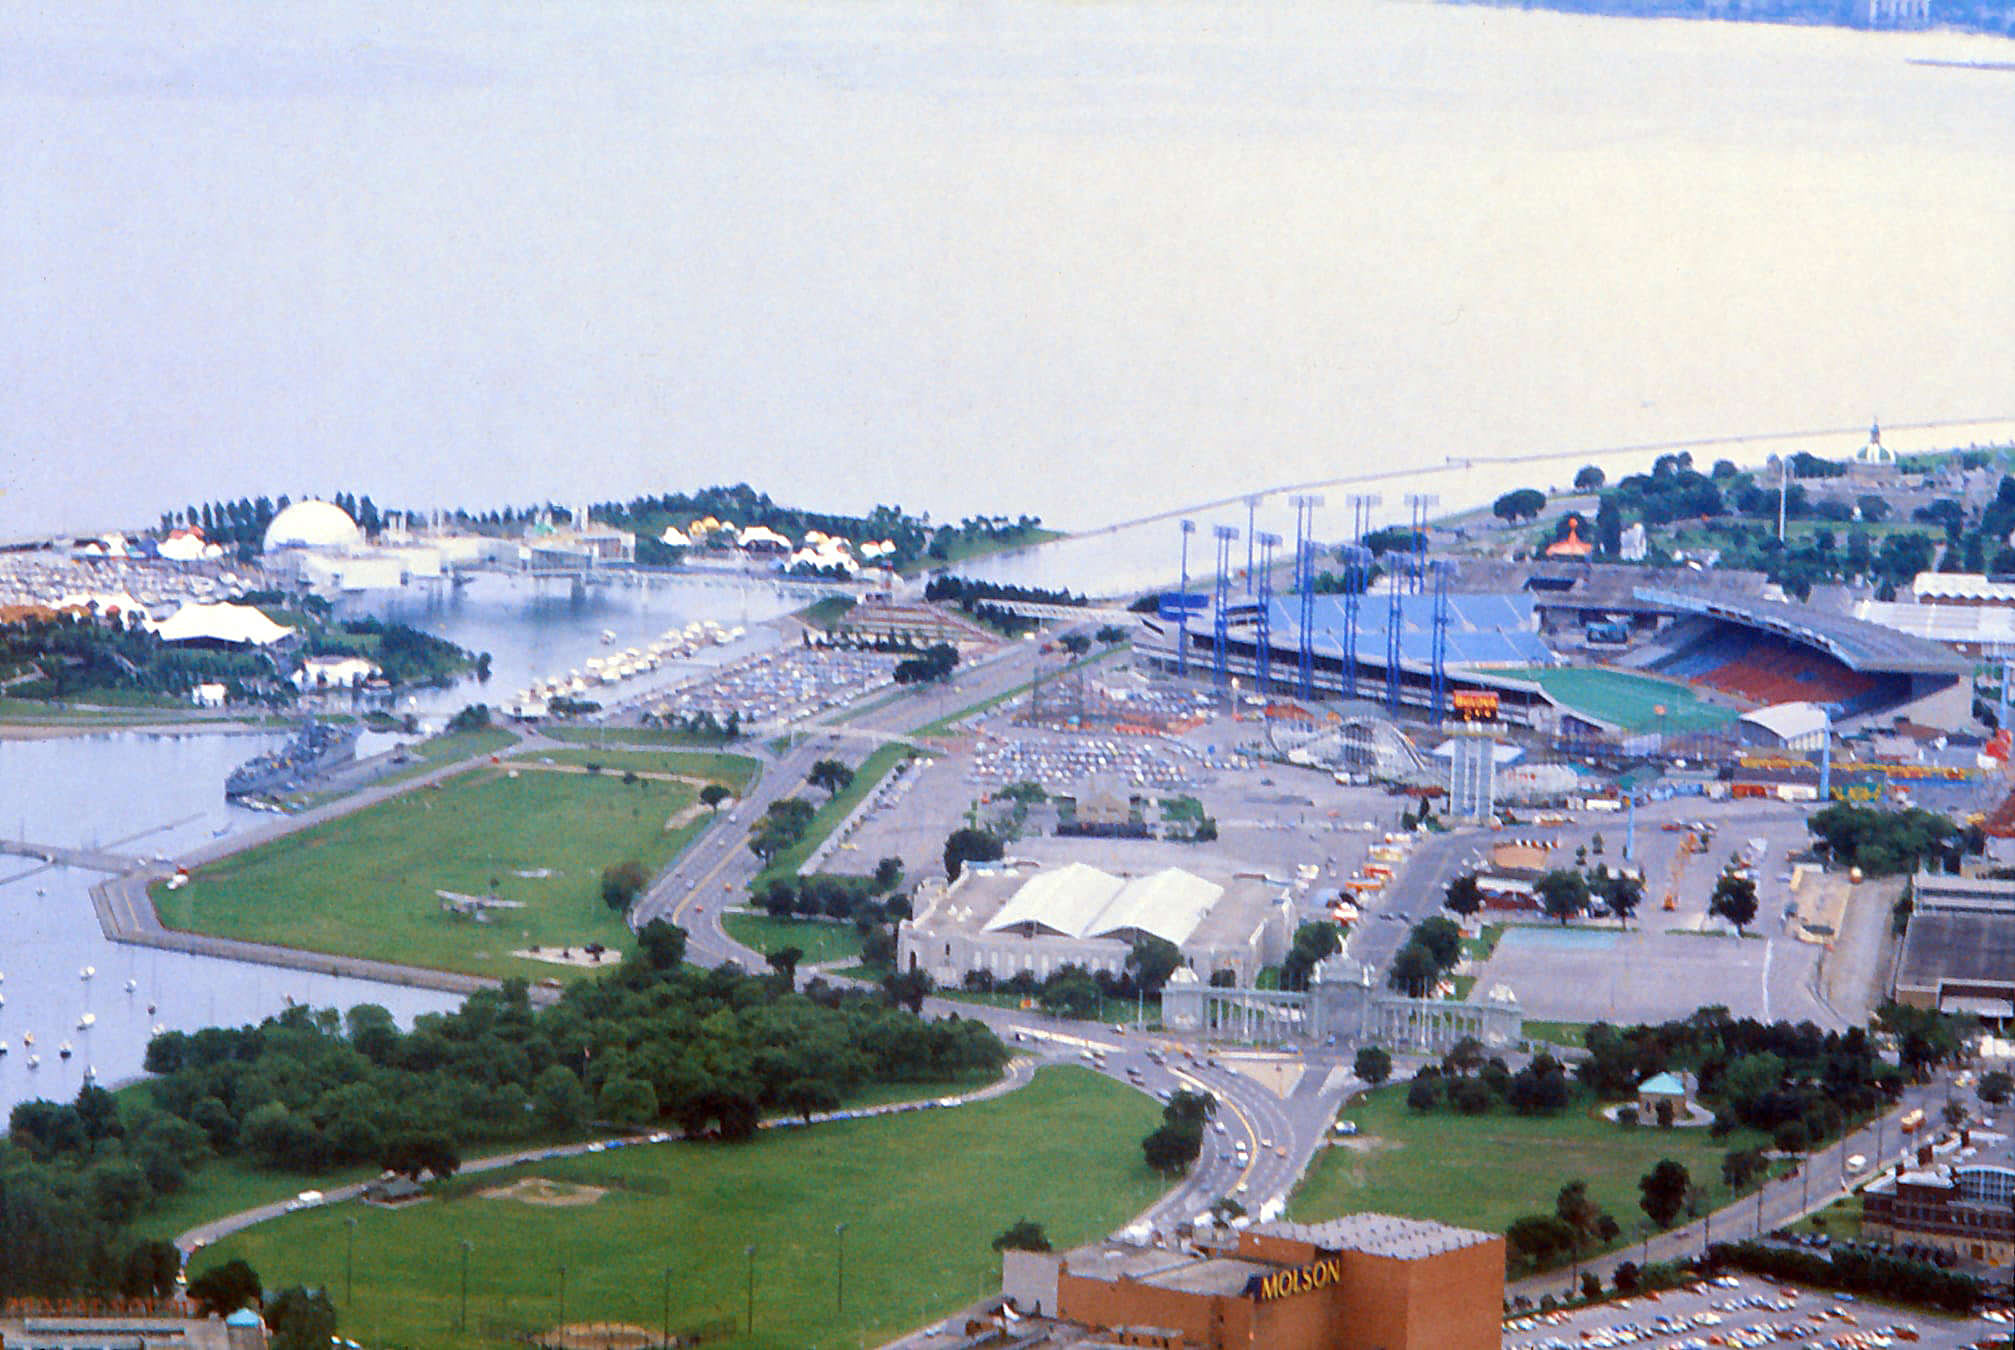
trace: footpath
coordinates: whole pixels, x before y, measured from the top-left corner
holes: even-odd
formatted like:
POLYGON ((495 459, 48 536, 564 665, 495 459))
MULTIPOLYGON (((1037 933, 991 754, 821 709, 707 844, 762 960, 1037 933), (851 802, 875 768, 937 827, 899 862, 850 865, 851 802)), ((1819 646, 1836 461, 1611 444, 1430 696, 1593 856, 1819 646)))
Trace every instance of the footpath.
MULTIPOLYGON (((758 1128, 768 1130, 810 1127, 838 1120, 866 1119, 932 1109, 948 1109, 999 1098, 1027 1086, 1033 1079, 1037 1061, 1024 1056, 1010 1061, 1000 1079, 965 1093, 813 1114, 808 1120, 797 1116, 770 1116, 758 1128)), ((463 1162, 457 1175, 480 1174, 539 1161, 583 1156, 625 1147, 692 1142, 660 1131, 646 1136, 629 1134, 604 1136, 571 1144, 513 1150, 463 1162)), ((299 1208, 297 1200, 286 1199, 244 1209, 186 1230, 173 1239, 185 1262, 195 1251, 228 1236, 299 1208)), ((373 1182, 363 1181, 326 1189, 316 1204, 325 1206, 359 1198, 373 1182)))

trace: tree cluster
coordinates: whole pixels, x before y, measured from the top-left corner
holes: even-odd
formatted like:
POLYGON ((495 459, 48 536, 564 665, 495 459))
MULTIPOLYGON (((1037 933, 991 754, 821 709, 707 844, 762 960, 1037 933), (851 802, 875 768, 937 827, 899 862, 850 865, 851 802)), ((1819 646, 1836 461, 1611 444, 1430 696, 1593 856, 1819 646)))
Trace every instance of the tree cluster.
POLYGON ((1808 828, 1815 837, 1815 848, 1843 866, 1856 866, 1869 875, 1887 875, 1914 870, 1933 859, 1955 864, 1963 846, 1976 841, 1962 838, 1960 828, 1946 816, 1916 808, 1886 810, 1836 802, 1808 816, 1808 828))
POLYGON ((949 643, 939 642, 925 648, 921 654, 898 662, 893 672, 893 680, 899 685, 906 686, 947 680, 956 669, 960 658, 956 647, 949 643))
POLYGON ((764 1114, 840 1098, 871 1083, 942 1082, 1005 1063, 1006 1049, 982 1024, 957 1018, 928 1023, 893 1009, 883 997, 812 984, 801 995, 729 966, 709 971, 683 965, 684 933, 656 921, 639 933, 640 949, 601 978, 574 983, 550 1008, 534 1009, 522 980, 473 994, 453 1013, 423 1014, 404 1032, 384 1009, 362 1004, 345 1015, 298 1006, 254 1026, 162 1033, 147 1048, 148 1084, 123 1104, 91 1086, 72 1103, 24 1102, 12 1111, 0 1166, 0 1296, 157 1289, 162 1268, 171 1286, 177 1264, 136 1240, 157 1200, 179 1189, 191 1169, 213 1156, 304 1175, 357 1164, 444 1174, 475 1147, 578 1134, 597 1119, 746 1140, 764 1114))
POLYGON ((1725 1008, 1711 1006, 1682 1021, 1617 1028, 1601 1022, 1589 1027, 1584 1037, 1588 1054, 1577 1070, 1582 1082, 1605 1098, 1629 1097, 1642 1080, 1661 1072, 1690 1072, 1697 1077, 1699 1095, 1716 1106, 1716 1135, 1724 1135, 1740 1123, 1771 1133, 1791 1152, 1837 1134, 1845 1121, 1893 1099, 1901 1088, 1901 1073, 1881 1059, 1876 1042, 1864 1029, 1825 1033, 1811 1023, 1765 1022, 1731 1017, 1725 1008))
POLYGON ((225 683, 234 701, 289 702, 296 695, 292 684, 282 679, 273 655, 259 648, 243 651, 166 643, 138 623, 139 615, 109 614, 97 617, 60 613, 51 618, 31 618, 0 626, 0 679, 8 680, 9 696, 36 699, 69 699, 104 690, 131 690, 173 698, 184 698, 201 682, 225 683))
POLYGON ((943 863, 948 881, 956 881, 967 863, 999 861, 1005 854, 1005 842, 990 830, 969 826, 957 829, 947 837, 943 850, 943 863))
POLYGON ((1148 1167, 1167 1177, 1173 1178, 1184 1174, 1200 1155, 1205 1127, 1218 1106, 1213 1094, 1179 1090, 1172 1094, 1163 1109, 1162 1124, 1142 1139, 1142 1148, 1148 1167))
POLYGON ((1414 925, 1392 961, 1388 978, 1392 987, 1411 997, 1426 997, 1440 980, 1459 964, 1461 957, 1461 935, 1459 927, 1454 921, 1442 916, 1433 916, 1414 925))
POLYGON ((953 603, 972 614, 974 605, 986 601, 999 600, 1081 608, 1089 603, 1087 597, 1062 589, 1048 589, 952 575, 935 575, 927 582, 924 594, 925 601, 953 603))
POLYGON ((822 873, 769 879, 751 893, 750 904, 776 918, 822 918, 853 922, 863 934, 876 927, 909 916, 909 902, 900 896, 881 901, 876 898, 890 888, 883 881, 900 882, 900 862, 892 869, 878 868, 875 877, 861 877, 822 873))
POLYGON ((314 655, 356 655, 376 663, 390 685, 445 685, 466 670, 474 669, 480 678, 488 678, 490 658, 487 653, 473 654, 451 642, 402 623, 367 617, 344 620, 334 627, 319 624, 310 630, 307 646, 314 655))
POLYGON ((1041 1009, 1053 1015, 1079 1019, 1097 1018, 1103 999, 1131 1001, 1145 995, 1157 994, 1181 961, 1180 953, 1164 940, 1149 936, 1136 942, 1122 973, 1091 969, 1075 963, 1065 964, 1041 979, 1025 970, 1003 978, 983 970, 968 971, 961 984, 968 992, 1011 995, 1033 998, 1041 1009))
POLYGON ((766 864, 774 860, 778 855, 804 838, 816 813, 816 808, 812 802, 799 797, 780 797, 770 803, 751 831, 747 847, 766 864))
POLYGON ((1621 1234, 1620 1224, 1588 1196, 1586 1182, 1578 1180, 1565 1184, 1557 1195, 1553 1212, 1520 1216, 1506 1230, 1506 1244, 1511 1265, 1539 1271, 1615 1240, 1621 1234))
POLYGON ((1291 939, 1290 948, 1281 965, 1280 983, 1284 990, 1305 990, 1316 967, 1323 960, 1341 950, 1342 944, 1341 931, 1337 924, 1325 921, 1315 921, 1300 925, 1291 939))
POLYGON ((1409 1108, 1422 1114, 1446 1107, 1461 1115, 1482 1116, 1501 1105, 1522 1116, 1554 1115, 1574 1098, 1573 1088, 1561 1063, 1543 1052, 1514 1074, 1501 1057, 1486 1057, 1483 1045, 1473 1038, 1464 1037, 1444 1057, 1441 1065, 1423 1067, 1409 1083, 1407 1101, 1409 1108))
POLYGON ((1937 1308, 1956 1314, 1969 1314, 1985 1292, 1980 1281, 1972 1277, 1943 1270, 1932 1264, 1857 1247, 1837 1246, 1825 1254, 1799 1249, 1748 1241, 1711 1246, 1707 1257, 1710 1267, 1737 1269, 1772 1279, 1810 1287, 1845 1290, 1860 1296, 1937 1308))

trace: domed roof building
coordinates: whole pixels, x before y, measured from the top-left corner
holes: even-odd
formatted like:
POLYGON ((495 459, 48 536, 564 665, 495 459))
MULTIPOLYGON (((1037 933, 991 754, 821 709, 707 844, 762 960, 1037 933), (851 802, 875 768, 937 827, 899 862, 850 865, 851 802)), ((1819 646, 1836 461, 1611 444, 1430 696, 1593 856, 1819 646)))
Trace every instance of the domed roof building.
POLYGON ((267 552, 288 548, 333 549, 355 548, 363 543, 363 532, 343 509, 331 503, 317 500, 305 500, 291 505, 274 517, 266 530, 263 545, 267 552))

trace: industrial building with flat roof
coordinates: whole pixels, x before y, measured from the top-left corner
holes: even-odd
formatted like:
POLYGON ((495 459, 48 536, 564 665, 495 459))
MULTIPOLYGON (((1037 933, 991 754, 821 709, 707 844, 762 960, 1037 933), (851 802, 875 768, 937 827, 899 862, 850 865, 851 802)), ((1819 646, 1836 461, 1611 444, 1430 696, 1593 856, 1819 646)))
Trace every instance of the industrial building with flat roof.
POLYGON ((1502 1237, 1426 1221, 1365 1212, 1318 1224, 1263 1223, 1238 1231, 1227 1240, 1176 1249, 1107 1243, 1066 1253, 1005 1252, 1002 1289, 1015 1310, 1122 1337, 1122 1343, 1192 1350, 1256 1347, 1280 1350, 1493 1350, 1500 1344, 1505 1250, 1502 1237))
POLYGON ((917 895, 915 915, 898 926, 898 960, 903 969, 925 970, 939 983, 958 984, 968 972, 982 971, 1002 980, 1025 971, 1040 980, 1069 964, 1120 975, 1136 940, 1149 935, 1174 944, 1190 966, 1205 974, 1231 969, 1243 983, 1286 955, 1293 911, 1284 884, 1251 874, 1234 875, 1219 882, 1173 867, 1129 878, 1078 862, 1043 870, 1007 863, 967 866, 950 886, 928 886, 917 895))
POLYGON ((1897 1001, 1910 1006, 1971 1014, 2006 1025, 2015 1019, 2015 881, 1919 873, 1913 881, 1914 901, 1896 970, 1894 991, 1897 1001))

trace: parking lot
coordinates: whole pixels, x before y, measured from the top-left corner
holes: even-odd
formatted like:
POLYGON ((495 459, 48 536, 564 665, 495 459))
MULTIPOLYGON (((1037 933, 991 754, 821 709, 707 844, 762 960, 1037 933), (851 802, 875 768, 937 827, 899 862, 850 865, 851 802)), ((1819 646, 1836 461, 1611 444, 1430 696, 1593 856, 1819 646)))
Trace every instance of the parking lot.
POLYGON ((1507 1323, 1502 1346, 1507 1350, 1580 1350, 1586 1347, 1642 1346, 1650 1350, 1707 1350, 1711 1347, 1752 1347, 1795 1341, 1826 1350, 1843 1350, 1911 1344, 1930 1350, 2006 1350, 2010 1330, 2005 1314, 1949 1319, 1863 1301, 1846 1294, 1801 1290, 1746 1276, 1726 1276, 1688 1288, 1610 1302, 1570 1313, 1561 1312, 1517 1318, 1507 1323))
POLYGON ((793 720, 838 706, 891 683, 899 657, 892 654, 849 650, 788 647, 729 665, 702 681, 680 689, 652 705, 650 711, 660 716, 686 718, 704 711, 723 721, 732 711, 746 726, 793 720))
MULTIPOLYGON (((1706 1003, 1726 1005, 1735 1015, 1835 1024, 1843 1019, 1820 996, 1818 973, 1827 943, 1802 939, 1788 915, 1800 898, 1790 883, 1789 855, 1809 844, 1803 808, 1788 804, 1684 798, 1639 807, 1631 863, 1645 873, 1645 899, 1627 928, 1610 921, 1582 921, 1563 929, 1535 913, 1492 916, 1515 923, 1480 973, 1482 983, 1510 985, 1528 1016, 1548 1020, 1634 1022, 1684 1017, 1706 1003), (1746 937, 1738 938, 1726 921, 1707 914, 1714 885, 1732 853, 1751 856, 1760 906, 1746 937), (1683 831, 1666 827, 1696 819, 1713 827, 1710 842, 1680 863, 1683 831)), ((1623 865, 1629 821, 1620 814, 1574 813, 1565 825, 1520 825, 1505 832, 1552 841, 1551 867, 1573 867, 1577 848, 1588 849, 1588 864, 1623 865)), ((1470 861, 1481 856, 1488 842, 1480 835, 1470 861)), ((1809 876, 1800 886, 1820 884, 1809 876)))

